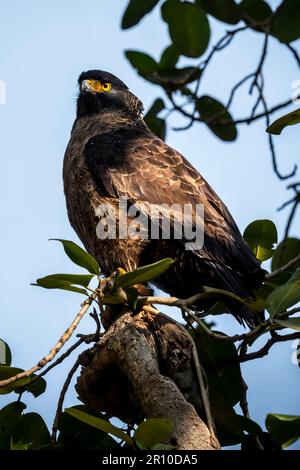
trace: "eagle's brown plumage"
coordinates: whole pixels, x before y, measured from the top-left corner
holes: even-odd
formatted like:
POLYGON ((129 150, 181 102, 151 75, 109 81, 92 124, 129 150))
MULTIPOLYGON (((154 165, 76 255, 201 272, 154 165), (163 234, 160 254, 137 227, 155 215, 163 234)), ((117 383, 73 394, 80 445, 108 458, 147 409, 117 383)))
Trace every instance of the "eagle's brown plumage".
MULTIPOLYGON (((264 272, 243 239, 229 211, 206 181, 180 153, 170 147, 151 132, 141 117, 142 104, 119 79, 106 72, 91 71, 82 74, 79 80, 81 91, 78 101, 77 116, 64 160, 64 185, 70 222, 87 250, 94 255, 105 273, 109 274, 119 267, 129 270, 167 257, 173 258, 175 262, 163 276, 156 281, 157 286, 172 295, 183 298, 198 293, 204 284, 226 289, 243 297, 251 296, 252 290, 260 285, 264 272), (205 218, 205 232, 204 247, 200 250, 186 251, 183 240, 111 239, 101 241, 96 234, 96 227, 99 220, 99 206, 106 204, 118 207, 119 197, 124 197, 142 213, 150 217, 150 204, 192 204, 204 204, 205 218), (83 88, 87 80, 112 83, 111 92, 99 93, 83 88)), ((255 314, 244 305, 229 301, 228 307, 237 318, 251 324, 255 323, 255 314)))

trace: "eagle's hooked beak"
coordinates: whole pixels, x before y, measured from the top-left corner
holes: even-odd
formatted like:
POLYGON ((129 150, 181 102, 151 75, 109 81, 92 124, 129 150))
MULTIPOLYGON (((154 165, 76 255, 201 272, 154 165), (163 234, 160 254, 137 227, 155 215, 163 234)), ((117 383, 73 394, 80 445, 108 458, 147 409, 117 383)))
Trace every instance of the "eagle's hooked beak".
POLYGON ((101 93, 103 92, 100 81, 95 80, 83 80, 82 84, 81 85, 81 90, 84 94, 86 92, 97 93, 101 93))

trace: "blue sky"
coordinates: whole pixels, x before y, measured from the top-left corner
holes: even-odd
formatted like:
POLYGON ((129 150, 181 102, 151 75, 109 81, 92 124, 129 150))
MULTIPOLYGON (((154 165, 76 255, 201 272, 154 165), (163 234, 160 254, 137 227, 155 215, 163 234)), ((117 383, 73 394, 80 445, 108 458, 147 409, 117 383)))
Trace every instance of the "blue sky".
MULTIPOLYGON (((159 10, 146 17, 141 25, 129 31, 120 31, 119 24, 125 2, 120 0, 114 2, 71 0, 58 1, 15 0, 2 4, 0 77, 6 84, 6 105, 0 105, 1 209, 2 268, 1 273, 1 337, 9 343, 13 352, 13 365, 28 368, 47 352, 72 320, 81 300, 76 294, 44 290, 30 286, 35 279, 44 275, 59 272, 75 272, 76 268, 67 260, 61 247, 48 238, 77 239, 67 220, 62 183, 62 161, 74 118, 78 75, 84 70, 99 68, 112 72, 121 78, 145 104, 146 110, 161 90, 138 77, 124 57, 124 49, 138 49, 147 51, 157 59, 169 42, 166 26, 159 18, 159 10)), ((214 137, 204 126, 196 125, 188 132, 175 132, 169 129, 167 142, 182 152, 199 170, 229 207, 242 231, 250 221, 260 218, 272 218, 281 234, 286 214, 275 209, 290 196, 285 192, 285 184, 278 181, 271 169, 271 162, 263 120, 252 126, 240 128, 238 142, 225 144, 214 137)), ((253 418, 263 425, 267 412, 299 414, 299 369, 291 363, 292 346, 288 343, 275 346, 269 356, 243 366, 244 375, 249 387, 249 403, 253 418)), ((255 70, 263 37, 256 33, 247 33, 234 41, 229 51, 219 56, 206 75, 202 91, 226 102, 232 82, 255 70)), ((292 82, 300 78, 300 74, 284 47, 272 38, 270 54, 266 62, 267 96, 271 103, 287 99, 292 94, 292 82)), ((42 413, 49 424, 63 379, 74 358, 48 375, 48 392, 36 400, 25 398, 31 409, 42 413)), ((299 129, 291 126, 277 140, 280 170, 288 173, 299 158, 299 129)), ((250 100, 245 93, 240 93, 234 104, 234 116, 246 116, 250 100)), ((218 328, 231 333, 240 331, 238 324, 227 315, 218 322, 218 328)), ((221 23, 213 21, 214 41, 221 37, 223 29, 221 23)), ((94 326, 89 318, 83 321, 80 332, 90 332, 94 326)), ((296 236, 300 229, 299 212, 291 234, 296 236)), ((70 392, 65 405, 74 404, 75 394, 70 392)), ((175 126, 183 121, 175 115, 170 123, 175 126)), ((1 398, 0 403, 6 403, 8 398, 1 398)))

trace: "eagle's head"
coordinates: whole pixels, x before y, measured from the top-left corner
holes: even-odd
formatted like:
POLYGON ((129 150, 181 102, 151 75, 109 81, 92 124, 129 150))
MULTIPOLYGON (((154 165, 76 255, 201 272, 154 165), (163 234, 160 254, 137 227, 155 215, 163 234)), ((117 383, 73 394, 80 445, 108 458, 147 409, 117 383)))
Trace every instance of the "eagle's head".
POLYGON ((91 70, 80 74, 78 81, 80 90, 77 103, 77 117, 79 118, 88 115, 97 114, 109 110, 121 110, 136 115, 140 115, 143 110, 143 105, 139 99, 129 91, 128 87, 119 79, 111 73, 98 70, 91 70))

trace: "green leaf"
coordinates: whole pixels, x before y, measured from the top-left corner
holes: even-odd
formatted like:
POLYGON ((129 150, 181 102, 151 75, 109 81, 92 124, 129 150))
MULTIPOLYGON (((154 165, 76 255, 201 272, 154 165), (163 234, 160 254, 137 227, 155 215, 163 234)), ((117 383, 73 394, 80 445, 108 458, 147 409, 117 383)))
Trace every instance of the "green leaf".
POLYGON ((300 270, 297 270, 294 274, 288 281, 288 282, 274 289, 272 293, 268 296, 267 301, 269 305, 267 309, 273 318, 279 313, 282 312, 291 307, 300 301, 300 270))
POLYGON ((246 24, 254 22, 255 23, 260 23, 264 24, 270 19, 273 13, 271 8, 268 3, 263 0, 244 0, 239 4, 241 15, 244 20, 246 24))
MULTIPOLYGON (((23 372, 23 369, 12 367, 1 365, 0 368, 0 381, 5 380, 16 375, 21 372, 23 372)), ((24 385, 29 382, 29 378, 25 376, 25 378, 20 379, 15 382, 4 387, 0 387, 0 395, 5 394, 11 393, 16 388, 24 385)))
POLYGON ((199 5, 188 2, 181 2, 178 0, 167 0, 162 6, 162 16, 164 21, 168 23, 170 37, 178 51, 183 55, 194 58, 201 56, 205 51, 208 45, 210 37, 210 29, 208 20, 205 11, 199 5))
POLYGON ((38 377, 36 375, 32 375, 30 378, 31 379, 35 378, 35 380, 30 382, 29 383, 19 387, 14 388, 15 393, 19 394, 27 391, 28 392, 32 393, 32 395, 36 398, 45 392, 47 385, 47 384, 44 378, 40 377, 36 378, 38 377))
MULTIPOLYGON (((28 391, 32 393, 36 397, 43 393, 46 388, 46 381, 42 378, 38 378, 35 382, 31 383, 31 379, 37 377, 34 374, 29 377, 25 377, 14 382, 6 386, 0 388, 0 395, 7 394, 13 392, 20 393, 24 391, 28 391)), ((0 380, 5 380, 18 374, 25 371, 23 369, 1 365, 0 368, 0 380)))
POLYGON ((137 307, 139 294, 137 289, 129 287, 124 289, 127 297, 127 301, 130 308, 133 312, 135 311, 137 307))
POLYGON ((180 55, 179 51, 176 48, 173 44, 171 44, 164 50, 161 56, 159 66, 162 69, 170 67, 175 67, 179 59, 180 55))
POLYGON ((300 438, 300 416, 279 414, 268 414, 266 418, 266 427, 275 443, 276 443, 284 448, 288 447, 300 438))
POLYGON ((212 413, 216 422, 218 438, 222 446, 225 446, 239 444, 243 438, 243 430, 254 436, 259 436, 262 434, 262 430, 257 423, 236 413, 233 407, 221 393, 210 387, 210 400, 212 408, 212 413))
POLYGON ((170 437, 172 433, 173 429, 173 425, 171 421, 164 419, 153 418, 149 418, 141 423, 137 429, 134 434, 134 439, 139 445, 141 449, 152 449, 156 445, 164 441, 170 437))
POLYGON ((56 289, 67 290, 73 292, 77 292, 80 294, 88 295, 88 293, 85 289, 81 289, 80 287, 71 286, 73 285, 68 282, 57 279, 55 280, 50 280, 50 282, 49 283, 47 278, 50 276, 46 276, 46 278, 41 278, 36 280, 36 284, 30 284, 33 286, 43 287, 46 289, 56 289))
MULTIPOLYGON (((300 254, 300 239, 294 238, 287 238, 282 242, 278 245, 272 258, 272 271, 274 271, 281 267, 286 265, 290 261, 296 257, 300 254)), ((298 266, 300 268, 300 261, 298 266)), ((289 274, 291 275, 294 270, 289 274)))
POLYGON ((10 366, 12 358, 11 351, 8 345, 4 340, 0 339, 0 365, 3 365, 10 366))
POLYGON ((201 2, 203 6, 208 13, 213 16, 219 20, 232 25, 238 23, 240 19, 240 12, 239 8, 233 0, 202 0, 201 2))
POLYGON ((165 120, 158 117, 157 114, 164 109, 165 106, 163 100, 159 98, 160 99, 156 99, 147 113, 144 117, 144 119, 146 123, 152 132, 154 133, 160 138, 164 140, 165 139, 166 131, 166 125, 165 120))
POLYGON ((26 407, 24 403, 16 401, 9 404, 0 410, 0 450, 10 450, 10 446, 11 436, 14 430, 17 423, 20 419, 23 411, 26 407))
POLYGON ((141 19, 155 7, 160 0, 130 0, 127 6, 122 19, 121 28, 123 29, 127 29, 132 27, 139 23, 141 19))
POLYGON ((243 395, 243 384, 237 352, 234 343, 210 336, 203 330, 198 329, 192 335, 196 345, 200 361, 205 370, 209 385, 210 391, 213 390, 223 397, 231 407, 240 401, 243 395))
POLYGON ((44 421, 41 416, 36 413, 28 413, 23 415, 18 422, 14 430, 11 441, 11 450, 36 450, 45 445, 50 443, 50 435, 46 425, 44 421))
POLYGON ((260 261, 264 261, 272 257, 274 250, 274 244, 276 244, 278 239, 276 226, 272 221, 265 219, 261 220, 257 220, 249 224, 245 230, 244 235, 243 235, 246 242, 247 242, 256 258, 260 261))
POLYGON ((227 141, 232 141, 236 140, 237 136, 237 129, 233 121, 231 114, 227 110, 224 105, 215 99, 209 96, 205 95, 197 99, 197 109, 199 113, 201 118, 207 121, 206 124, 214 134, 222 140, 227 141), (214 123, 213 120, 222 121, 226 122, 227 124, 214 123))
POLYGON ((282 131, 285 127, 293 125, 298 124, 300 123, 300 109, 291 112, 279 118, 272 123, 266 130, 268 133, 276 135, 280 135, 282 131))
POLYGON ((56 274, 52 275, 37 279, 36 284, 32 284, 49 289, 59 289, 72 291, 87 295, 87 290, 75 287, 74 285, 80 285, 86 287, 88 286, 91 280, 95 276, 91 274, 88 275, 64 274, 56 274))
POLYGON ((278 320, 275 322, 279 324, 282 326, 299 331, 300 331, 300 319, 299 317, 297 318, 292 318, 285 320, 278 320))
MULTIPOLYGON (((59 435, 57 445, 58 448, 64 450, 95 450, 112 449, 118 446, 118 443, 104 432, 89 425, 64 412, 59 422, 59 435)), ((86 412, 99 418, 99 414, 94 414, 86 405, 77 405, 71 408, 76 409, 86 412)))
POLYGON ((123 288, 137 284, 142 284, 146 282, 151 281, 156 278, 161 276, 174 262, 171 258, 167 258, 149 265, 140 267, 133 271, 120 275, 115 279, 114 284, 114 288, 123 287, 123 288))
POLYGON ((82 248, 73 242, 71 241, 60 239, 50 239, 52 240, 62 242, 64 250, 68 257, 76 264, 84 268, 88 271, 93 274, 100 275, 100 268, 98 263, 94 257, 88 253, 82 248))
POLYGON ((300 4, 299 0, 284 0, 280 5, 276 11, 272 25, 271 31, 274 36, 284 43, 289 43, 300 38, 300 4))
MULTIPOLYGON (((285 265, 290 261, 300 254, 300 240, 295 238, 287 238, 282 242, 278 245, 272 258, 272 271, 274 271, 285 265)), ((266 281, 275 288, 287 282, 297 267, 299 267, 300 267, 300 260, 297 266, 296 266, 276 275, 276 276, 269 280, 266 281)))
POLYGON ((67 413, 81 421, 91 426, 101 430, 108 434, 111 434, 115 436, 125 442, 131 447, 134 447, 134 443, 131 437, 124 432, 120 429, 110 423, 110 422, 100 418, 98 418, 74 408, 70 408, 65 410, 67 413))
POLYGON ((134 50, 128 50, 124 52, 126 57, 130 63, 137 71, 139 75, 145 78, 152 75, 155 70, 157 70, 158 66, 156 62, 152 57, 147 54, 140 51, 134 50))

